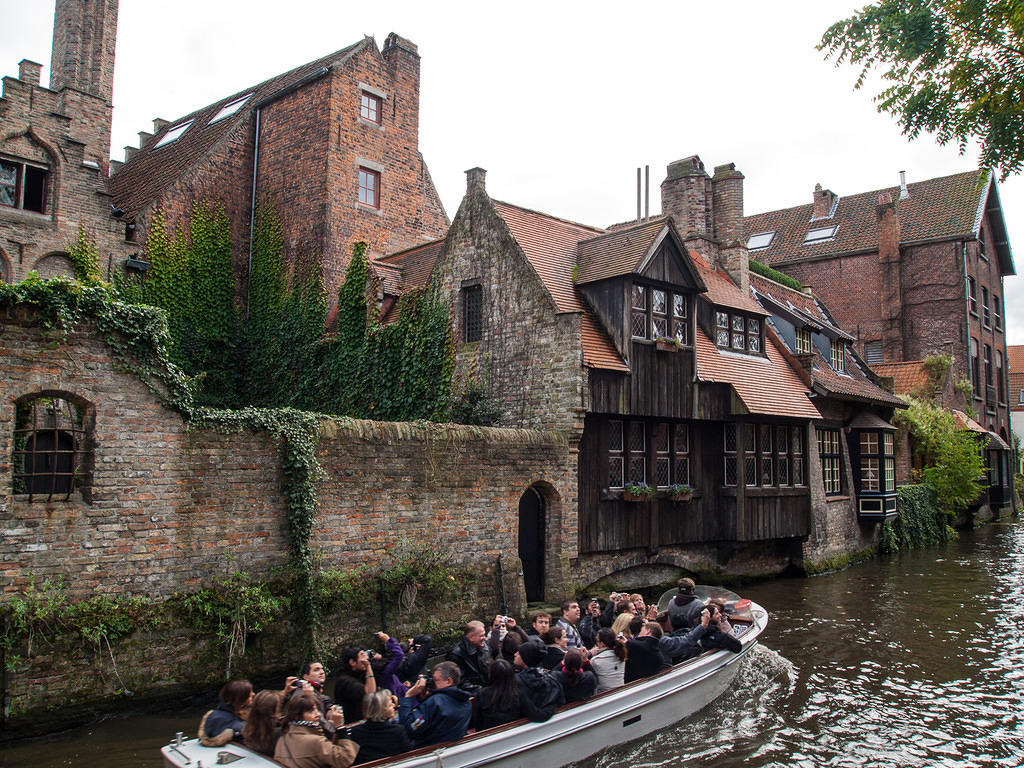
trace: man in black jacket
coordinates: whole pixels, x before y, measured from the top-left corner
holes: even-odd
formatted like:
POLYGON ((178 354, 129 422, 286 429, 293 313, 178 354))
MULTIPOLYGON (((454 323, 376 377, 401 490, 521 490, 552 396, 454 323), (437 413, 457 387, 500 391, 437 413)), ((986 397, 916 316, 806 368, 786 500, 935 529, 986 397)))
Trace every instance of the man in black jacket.
POLYGON ((488 682, 488 667, 491 661, 491 653, 486 641, 486 634, 483 623, 478 621, 470 621, 465 626, 462 640, 446 655, 447 661, 453 662, 458 665, 461 673, 461 682, 457 685, 460 689, 473 695, 488 682))
POLYGON ((683 577, 678 581, 678 593, 669 603, 667 610, 672 630, 686 629, 695 627, 700 623, 701 613, 704 609, 702 601, 694 594, 695 584, 692 579, 683 577))
POLYGON ((656 622, 647 622, 642 625, 637 636, 626 642, 627 652, 624 675, 624 682, 628 683, 652 675, 670 666, 669 660, 660 648, 661 628, 656 622))
POLYGON ((527 642, 520 645, 514 659, 521 702, 528 718, 539 723, 548 720, 559 706, 565 703, 564 691, 556 675, 538 667, 544 654, 544 648, 539 643, 527 642))

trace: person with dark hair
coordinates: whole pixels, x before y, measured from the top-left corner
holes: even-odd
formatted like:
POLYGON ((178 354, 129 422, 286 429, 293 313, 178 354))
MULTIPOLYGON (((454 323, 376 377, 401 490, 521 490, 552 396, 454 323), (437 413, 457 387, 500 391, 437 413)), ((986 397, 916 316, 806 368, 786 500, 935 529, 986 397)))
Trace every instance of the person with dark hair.
POLYGON ((724 611, 724 604, 720 601, 711 600, 708 605, 707 609, 710 615, 707 626, 707 630, 699 639, 700 647, 705 650, 713 650, 724 649, 738 654, 742 649, 742 644, 733 634, 731 625, 724 611))
POLYGON ((321 712, 321 723, 329 737, 333 735, 333 726, 326 716, 332 704, 331 700, 324 694, 324 685, 326 678, 326 670, 321 662, 314 661, 305 663, 300 672, 300 680, 291 689, 296 690, 304 688, 313 692, 321 712))
POLYGON ((700 624, 700 617, 704 607, 702 601, 694 594, 695 584, 692 579, 684 577, 679 580, 677 586, 678 592, 669 603, 667 610, 671 627, 673 631, 692 628, 700 624))
POLYGON ((579 603, 576 600, 568 599, 563 601, 561 608, 561 617, 557 622, 557 626, 561 627, 566 634, 566 648, 583 648, 583 643, 576 626, 581 614, 579 603))
POLYGON ((377 691, 375 675, 368 652, 355 646, 343 648, 341 662, 342 668, 336 681, 334 691, 336 699, 343 709, 346 722, 355 722, 363 719, 362 704, 364 695, 377 691))
POLYGON ((654 622, 644 622, 635 637, 627 642, 627 656, 624 673, 624 682, 628 683, 654 674, 671 666, 667 657, 662 653, 659 642, 662 636, 661 626, 654 622))
POLYGON ((539 643, 528 642, 520 645, 514 663, 517 669, 517 683, 524 698, 524 705, 527 710, 527 715, 532 721, 542 722, 548 720, 565 700, 561 686, 555 675, 538 667, 544 654, 544 649, 539 643))
POLYGON ((584 658, 579 649, 570 648, 565 653, 560 671, 556 674, 563 690, 566 702, 585 701, 594 695, 597 685, 597 676, 589 669, 584 669, 584 658))
POLYGON ((474 727, 478 731, 512 722, 526 715, 513 664, 503 659, 495 659, 489 669, 489 683, 477 693, 475 698, 474 719, 474 727))
POLYGON ((531 615, 531 626, 527 629, 527 633, 530 639, 535 642, 542 643, 541 636, 548 631, 551 625, 551 615, 545 612, 541 611, 531 615))
POLYGON ((616 637, 615 633, 610 628, 601 628, 597 634, 597 640, 589 658, 591 671, 595 674, 597 681, 596 694, 620 686, 624 684, 624 673, 627 654, 625 641, 616 637))
POLYGON ((472 714, 471 695, 458 687, 461 677, 458 665, 449 660, 436 665, 432 672, 434 690, 428 693, 427 679, 420 677, 399 702, 399 718, 414 748, 460 739, 465 736, 472 714), (425 694, 426 698, 421 701, 419 697, 425 694))
POLYGON ((425 666, 432 649, 432 637, 428 635, 417 635, 402 645, 405 656, 395 673, 399 680, 408 685, 425 672, 425 666))
MULTIPOLYGON (((284 729, 276 744, 273 759, 286 768, 347 768, 352 765, 359 751, 359 745, 348 739, 341 739, 335 744, 325 737, 321 724, 319 704, 312 691, 302 690, 296 692, 286 704, 284 729)), ((337 728, 345 723, 339 707, 330 707, 328 717, 337 728)))
POLYGON ((246 680, 231 680, 220 689, 218 706, 204 715, 199 727, 199 739, 204 746, 222 746, 232 740, 241 741, 244 724, 244 717, 248 714, 247 709, 253 701, 253 686, 246 680))
POLYGON ((446 660, 458 664, 462 681, 458 683, 460 688, 472 695, 486 684, 488 675, 487 670, 492 658, 483 623, 475 620, 464 625, 463 636, 459 642, 446 656, 446 660))
POLYGON ((545 652, 540 665, 545 669, 549 671, 556 669, 561 663, 567 648, 567 637, 562 627, 558 623, 549 629, 542 637, 545 647, 545 652))
POLYGON ((601 616, 601 608, 596 596, 588 602, 586 610, 584 614, 580 620, 577 628, 584 647, 588 649, 594 647, 598 630, 601 628, 600 620, 601 616))
POLYGON ((364 763, 402 753, 411 749, 411 744, 403 726, 394 720, 396 716, 395 696, 388 690, 382 689, 373 693, 365 694, 363 702, 364 722, 354 725, 349 732, 349 737, 361 747, 355 764, 364 763))
POLYGON ((491 651, 492 659, 503 658, 511 664, 516 650, 521 643, 529 640, 529 635, 518 625, 513 617, 509 616, 497 615, 494 620, 490 634, 487 641, 491 651))
POLYGON ((374 673, 378 689, 385 689, 398 696, 403 696, 408 687, 395 674, 403 662, 405 655, 397 640, 382 632, 375 633, 377 637, 384 645, 385 655, 376 654, 371 660, 371 667, 374 673))
POLYGON ((280 692, 271 690, 263 690, 256 694, 242 731, 242 736, 245 746, 268 757, 273 757, 275 746, 281 732, 281 705, 283 698, 280 692))

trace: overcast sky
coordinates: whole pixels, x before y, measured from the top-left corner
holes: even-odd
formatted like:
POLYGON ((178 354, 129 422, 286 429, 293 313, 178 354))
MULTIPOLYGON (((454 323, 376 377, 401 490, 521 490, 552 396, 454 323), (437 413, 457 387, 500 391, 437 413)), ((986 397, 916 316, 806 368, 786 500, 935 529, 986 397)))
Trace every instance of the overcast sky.
MULTIPOLYGON (((748 214, 810 202, 815 182, 843 196, 897 184, 900 169, 911 182, 971 169, 977 162, 974 150, 961 157, 955 147, 940 147, 928 136, 909 143, 889 116, 877 113, 870 90, 852 91, 856 73, 849 65, 836 68, 813 48, 828 25, 863 4, 840 2, 615 2, 520 2, 516 4, 314 0, 177 0, 173 3, 121 0, 114 90, 113 157, 122 160, 124 144, 138 145, 138 131, 151 131, 153 117, 173 119, 255 83, 372 35, 380 46, 392 30, 417 44, 421 57, 421 147, 449 216, 453 216, 465 189, 464 170, 478 165, 488 170, 487 189, 493 197, 588 224, 603 226, 635 217, 636 167, 651 165, 651 213, 660 211, 659 186, 669 162, 698 153, 708 168, 731 161, 745 174, 745 207, 748 214)), ((24 57, 44 64, 43 83, 49 81, 53 4, 45 0, 0 0, 0 73, 17 76, 17 63, 24 57)), ((1024 178, 1012 178, 999 187, 1013 250, 1024 247, 1024 178)), ((1024 344, 1024 277, 1005 280, 1009 344, 1024 344)), ((1023 251, 1016 254, 1018 271, 1024 269, 1023 251)))

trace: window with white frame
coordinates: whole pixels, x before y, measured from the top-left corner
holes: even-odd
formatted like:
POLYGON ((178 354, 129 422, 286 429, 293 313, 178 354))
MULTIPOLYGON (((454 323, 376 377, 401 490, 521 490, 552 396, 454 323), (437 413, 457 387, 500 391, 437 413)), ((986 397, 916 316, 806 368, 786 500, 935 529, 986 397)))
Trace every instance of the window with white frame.
POLYGON ((840 433, 838 429, 819 427, 817 431, 818 449, 824 488, 826 495, 838 495, 842 493, 841 480, 841 462, 840 433))
POLYGON ((841 373, 845 371, 845 342, 841 340, 832 340, 831 345, 830 364, 834 370, 841 373))
POLYGON ((736 486, 738 478, 738 460, 742 454, 742 467, 744 483, 747 487, 780 487, 804 485, 805 469, 803 427, 754 423, 737 424, 730 422, 724 425, 724 458, 725 462, 724 481, 727 486, 736 486))
POLYGON ((686 294, 680 293, 657 287, 634 283, 631 290, 631 314, 630 318, 631 334, 633 338, 653 340, 662 339, 673 339, 680 344, 686 345, 690 343, 689 324, 689 300, 686 294))
POLYGON ((721 348, 751 354, 761 354, 763 347, 763 324, 761 318, 747 315, 734 310, 718 309, 715 313, 716 345, 721 348))
POLYGON ((650 422, 635 420, 609 420, 608 425, 607 450, 608 466, 608 487, 612 489, 622 488, 631 483, 646 483, 662 489, 675 484, 688 484, 690 477, 690 438, 688 425, 684 423, 650 422))
POLYGON ((810 328, 796 328, 796 354, 808 354, 812 353, 812 332, 810 328))
POLYGON ((864 430, 859 433, 860 492, 890 492, 895 490, 894 434, 887 430, 864 430))

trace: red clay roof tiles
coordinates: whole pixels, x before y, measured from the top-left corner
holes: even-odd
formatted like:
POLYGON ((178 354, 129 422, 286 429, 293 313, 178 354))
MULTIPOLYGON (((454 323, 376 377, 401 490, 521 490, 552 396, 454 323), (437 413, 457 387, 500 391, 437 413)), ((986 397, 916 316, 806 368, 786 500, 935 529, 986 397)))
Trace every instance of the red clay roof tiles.
POLYGON ((588 283, 612 277, 625 276, 636 271, 658 236, 666 226, 665 220, 657 220, 603 234, 598 237, 580 242, 578 248, 578 264, 577 283, 588 283))

